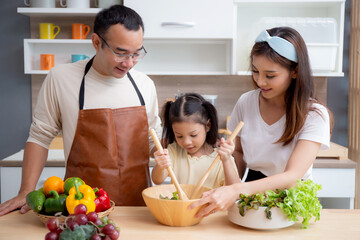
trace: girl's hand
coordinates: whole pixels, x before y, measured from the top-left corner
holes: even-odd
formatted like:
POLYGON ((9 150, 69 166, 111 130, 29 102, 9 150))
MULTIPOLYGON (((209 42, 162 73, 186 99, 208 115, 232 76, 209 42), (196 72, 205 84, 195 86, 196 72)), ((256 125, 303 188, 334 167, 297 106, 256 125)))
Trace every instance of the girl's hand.
POLYGON ((218 211, 222 211, 227 209, 233 205, 239 196, 238 188, 240 183, 231 185, 220 187, 209 191, 204 193, 203 194, 200 200, 190 205, 188 209, 192 209, 204 205, 209 204, 200 210, 194 217, 200 218, 201 217, 205 217, 218 211))
POLYGON ((162 169, 163 169, 167 168, 171 166, 171 162, 168 151, 167 149, 162 150, 164 151, 159 150, 154 153, 154 158, 157 165, 162 169))
POLYGON ((220 159, 224 162, 230 160, 235 148, 235 144, 230 140, 226 140, 223 138, 221 138, 220 143, 220 147, 218 149, 218 154, 220 155, 220 159))

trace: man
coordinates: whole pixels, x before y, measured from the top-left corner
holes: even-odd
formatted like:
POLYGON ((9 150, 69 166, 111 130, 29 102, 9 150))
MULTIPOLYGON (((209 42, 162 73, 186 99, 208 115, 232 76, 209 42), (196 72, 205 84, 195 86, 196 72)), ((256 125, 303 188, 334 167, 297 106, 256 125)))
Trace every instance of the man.
POLYGON ((132 69, 135 64, 145 56, 146 51, 143 45, 143 33, 144 29, 141 17, 131 9, 117 4, 100 12, 95 18, 92 42, 97 54, 90 60, 79 61, 72 64, 65 64, 54 67, 47 76, 40 91, 37 105, 35 109, 29 138, 25 146, 21 186, 18 196, 0 205, 0 216, 21 206, 21 212, 27 212, 25 196, 34 189, 47 159, 48 148, 53 138, 61 132, 63 136, 66 165, 65 179, 69 177, 80 177, 90 186, 104 188, 117 205, 143 205, 141 191, 150 185, 148 166, 150 142, 148 131, 149 127, 155 129, 159 135, 161 131, 156 91, 152 80, 145 75, 132 69))

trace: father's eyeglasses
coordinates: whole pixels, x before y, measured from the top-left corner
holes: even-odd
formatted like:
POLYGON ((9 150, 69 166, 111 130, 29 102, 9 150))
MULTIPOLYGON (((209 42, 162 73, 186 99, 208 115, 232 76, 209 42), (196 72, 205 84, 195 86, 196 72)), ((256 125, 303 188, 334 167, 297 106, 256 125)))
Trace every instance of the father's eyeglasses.
POLYGON ((100 38, 111 51, 115 57, 115 61, 118 62, 122 62, 126 61, 131 57, 133 61, 139 61, 142 59, 143 59, 147 52, 145 48, 143 47, 141 48, 139 53, 128 54, 118 53, 114 52, 114 51, 108 44, 105 40, 104 38, 99 35, 98 35, 100 38))

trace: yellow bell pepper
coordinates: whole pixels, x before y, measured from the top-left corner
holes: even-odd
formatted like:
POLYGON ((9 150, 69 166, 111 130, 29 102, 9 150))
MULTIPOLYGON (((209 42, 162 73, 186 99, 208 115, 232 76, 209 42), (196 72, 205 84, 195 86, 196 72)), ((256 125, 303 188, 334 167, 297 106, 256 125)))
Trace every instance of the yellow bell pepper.
POLYGON ((87 213, 96 211, 95 210, 96 206, 94 201, 96 197, 94 192, 92 188, 88 185, 82 185, 78 186, 78 184, 74 184, 76 185, 70 189, 69 194, 69 195, 66 200, 66 207, 69 213, 69 214, 73 214, 74 212, 75 207, 80 204, 84 204, 87 208, 87 213))

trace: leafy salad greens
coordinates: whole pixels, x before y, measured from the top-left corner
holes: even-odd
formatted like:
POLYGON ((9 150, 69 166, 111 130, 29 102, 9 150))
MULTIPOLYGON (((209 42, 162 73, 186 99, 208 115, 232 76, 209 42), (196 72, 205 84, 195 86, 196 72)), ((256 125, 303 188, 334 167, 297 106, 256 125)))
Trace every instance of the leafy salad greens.
POLYGON ((238 206, 240 215, 244 216, 247 210, 251 209, 258 210, 260 206, 266 207, 265 211, 267 219, 271 219, 271 207, 277 207, 281 208, 284 214, 292 221, 298 221, 300 216, 302 219, 302 227, 307 229, 310 219, 314 216, 317 222, 320 218, 320 212, 322 207, 317 197, 317 192, 321 189, 321 185, 315 183, 309 179, 305 181, 298 180, 296 186, 282 190, 276 189, 276 192, 269 190, 264 193, 266 194, 260 193, 250 195, 246 194, 240 194, 240 199, 236 202, 238 206))
POLYGON ((160 199, 173 200, 179 200, 179 196, 177 191, 176 191, 174 192, 173 193, 173 197, 170 198, 166 196, 165 197, 161 194, 160 193, 160 197, 159 195, 160 199))

